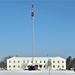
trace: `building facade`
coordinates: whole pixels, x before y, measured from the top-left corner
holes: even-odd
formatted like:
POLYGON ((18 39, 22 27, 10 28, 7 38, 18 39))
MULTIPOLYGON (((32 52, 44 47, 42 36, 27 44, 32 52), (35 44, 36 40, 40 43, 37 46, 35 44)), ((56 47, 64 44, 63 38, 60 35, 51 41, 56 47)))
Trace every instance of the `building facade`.
MULTIPOLYGON (((49 66, 51 70, 61 70, 59 69, 65 70, 66 68, 66 59, 59 57, 34 57, 34 59, 33 64, 37 66, 39 70, 40 69, 49 69, 49 66)), ((32 57, 13 57, 7 60, 7 70, 19 70, 28 69, 28 66, 32 65, 32 57)))

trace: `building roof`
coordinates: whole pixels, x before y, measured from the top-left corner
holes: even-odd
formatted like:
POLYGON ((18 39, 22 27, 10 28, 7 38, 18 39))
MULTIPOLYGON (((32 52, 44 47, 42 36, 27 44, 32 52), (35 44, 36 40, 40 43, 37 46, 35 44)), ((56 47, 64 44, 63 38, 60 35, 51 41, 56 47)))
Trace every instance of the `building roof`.
MULTIPOLYGON (((45 59, 49 59, 58 58, 62 58, 60 57, 34 57, 34 59, 40 59, 38 60, 45 59)), ((15 57, 15 56, 9 59, 15 58, 23 60, 28 60, 26 59, 30 60, 28 59, 32 60, 32 57, 15 57)), ((62 59, 64 59, 63 57, 62 59)))

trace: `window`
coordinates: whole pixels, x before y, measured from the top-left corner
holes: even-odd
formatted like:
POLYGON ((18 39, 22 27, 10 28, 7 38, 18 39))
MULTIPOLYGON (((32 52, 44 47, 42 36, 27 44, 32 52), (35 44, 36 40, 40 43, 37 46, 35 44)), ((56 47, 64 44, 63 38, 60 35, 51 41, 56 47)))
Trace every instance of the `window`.
POLYGON ((52 62, 55 63, 55 61, 52 62))
POLYGON ((36 63, 38 62, 36 61, 35 61, 36 63))
POLYGON ((44 64, 44 69, 46 67, 44 64))
POLYGON ((8 62, 11 63, 11 61, 8 62))
POLYGON ((15 65, 13 65, 13 68, 15 68, 15 65))
POLYGON ((61 67, 64 68, 64 66, 61 67))
POLYGON ((59 61, 58 62, 59 64, 59 61))
POLYGON ((61 62, 64 63, 64 61, 61 62))
POLYGON ((42 61, 39 62, 42 63, 42 61))
POLYGON ((30 62, 33 63, 33 61, 30 62))
POLYGON ((42 65, 40 65, 40 68, 42 68, 42 65))
POLYGON ((55 68, 55 65, 53 65, 53 68, 55 68))
POLYGON ((11 68, 10 64, 9 67, 10 68, 11 68))
POLYGON ((15 63, 15 61, 12 62, 15 63))
POLYGON ((20 66, 21 65, 18 65, 18 69, 20 66))
POLYGON ((59 69, 59 64, 58 67, 59 69))
POLYGON ((25 61, 22 62, 25 63, 25 61))
POLYGON ((46 63, 46 61, 43 62, 46 63))
POLYGON ((26 62, 29 63, 29 61, 26 62))
POLYGON ((20 63, 20 61, 17 62, 20 63))

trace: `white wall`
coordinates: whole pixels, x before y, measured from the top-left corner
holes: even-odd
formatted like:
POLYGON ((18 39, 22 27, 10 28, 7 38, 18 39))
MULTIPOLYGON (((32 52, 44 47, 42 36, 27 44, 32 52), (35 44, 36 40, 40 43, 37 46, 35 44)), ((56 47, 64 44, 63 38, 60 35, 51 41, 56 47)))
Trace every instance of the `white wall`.
POLYGON ((7 62, 7 69, 10 70, 16 70, 21 69, 21 65, 22 61, 19 59, 15 57, 8 59, 7 62), (15 66, 15 68, 13 68, 14 64, 15 66), (20 61, 20 63, 17 62, 20 61), (19 68, 17 67, 20 66, 19 68), (10 65, 11 67, 9 67, 10 65), (11 62, 10 63, 10 61, 11 61, 11 62), (15 62, 14 63, 14 61, 15 61, 15 62))
POLYGON ((64 69, 62 70, 66 69, 66 60, 62 58, 58 57, 54 58, 53 58, 51 62, 52 62, 52 68, 53 70, 64 69), (54 63, 54 61, 55 61, 55 62, 54 63), (54 66, 56 67, 53 67, 54 66))
MULTIPOLYGON (((66 69, 66 60, 62 58, 58 57, 34 57, 34 64, 42 65, 42 68, 41 69, 44 69, 48 67, 43 68, 45 67, 43 66, 46 66, 48 62, 48 60, 52 60, 51 61, 52 64, 50 65, 52 65, 51 68, 52 70, 56 70, 62 68, 60 69, 66 69), (54 60, 56 62, 54 63, 53 62, 54 60), (54 68, 53 65, 54 65, 56 66, 54 68), (64 61, 64 63, 61 62, 64 61), (59 65, 59 68, 57 66, 59 65), (41 60, 41 64, 40 62, 41 60), (37 61, 37 62, 36 63, 36 61, 37 61), (44 61, 45 61, 45 62, 44 63, 44 61), (59 63, 58 62, 59 60, 59 63), (63 66, 65 67, 62 67, 63 66)), ((24 68, 23 66, 27 65, 25 66, 27 66, 33 64, 31 63, 32 59, 31 57, 13 57, 7 60, 7 70, 20 70, 24 68), (10 61, 11 61, 11 62, 10 63, 10 61), (14 63, 14 61, 15 61, 15 62, 14 63), (25 61, 25 62, 24 63, 24 61, 25 61), (10 66, 12 67, 9 67, 10 66), (15 66, 15 67, 14 68, 14 66, 15 66)), ((40 69, 40 67, 38 68, 40 69)), ((26 67, 26 68, 27 68, 28 67, 26 67)))

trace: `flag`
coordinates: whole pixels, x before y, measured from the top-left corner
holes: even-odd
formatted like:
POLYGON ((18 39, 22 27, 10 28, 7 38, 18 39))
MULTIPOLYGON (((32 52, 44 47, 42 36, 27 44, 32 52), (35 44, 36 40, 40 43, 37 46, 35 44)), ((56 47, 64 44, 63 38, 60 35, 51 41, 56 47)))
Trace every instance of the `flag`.
POLYGON ((31 16, 32 18, 34 15, 34 6, 32 4, 31 16))

